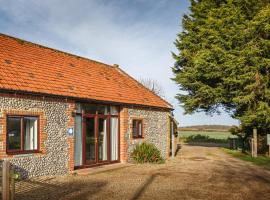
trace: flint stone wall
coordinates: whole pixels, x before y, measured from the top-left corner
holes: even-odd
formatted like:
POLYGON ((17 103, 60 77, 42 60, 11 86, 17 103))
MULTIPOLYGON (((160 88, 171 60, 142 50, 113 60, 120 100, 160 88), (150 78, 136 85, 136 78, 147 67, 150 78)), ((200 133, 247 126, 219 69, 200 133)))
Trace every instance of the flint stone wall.
POLYGON ((169 132, 169 112, 152 110, 140 109, 128 109, 128 130, 126 134, 127 141, 128 147, 128 161, 132 161, 131 154, 135 146, 140 143, 145 142, 154 144, 161 152, 162 157, 165 159, 168 157, 169 146, 168 144, 169 140, 168 136, 169 132), (135 119, 142 119, 143 121, 143 139, 133 139, 132 136, 132 120, 135 119))
POLYGON ((44 145, 45 149, 45 153, 29 154, 20 155, 20 154, 9 157, 8 158, 12 164, 15 168, 15 170, 21 174, 22 178, 28 178, 36 176, 53 175, 60 175, 68 173, 68 164, 69 156, 67 138, 66 131, 68 127, 68 123, 69 117, 67 112, 69 105, 67 102, 63 101, 63 102, 44 100, 22 98, 4 97, 0 96, 0 112, 4 110, 29 111, 36 111, 43 112, 45 116, 46 120, 43 131, 47 134, 46 141, 41 141, 40 145, 44 145))

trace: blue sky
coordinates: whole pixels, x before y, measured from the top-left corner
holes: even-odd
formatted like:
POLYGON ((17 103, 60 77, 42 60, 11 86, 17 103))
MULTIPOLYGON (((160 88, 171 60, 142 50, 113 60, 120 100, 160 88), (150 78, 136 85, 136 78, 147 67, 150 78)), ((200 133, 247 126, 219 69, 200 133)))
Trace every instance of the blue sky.
POLYGON ((110 64, 119 64, 121 68, 137 79, 148 78, 155 80, 162 86, 167 100, 175 106, 175 115, 181 126, 200 124, 238 124, 238 122, 229 117, 225 112, 220 115, 208 116, 203 113, 188 115, 183 115, 183 110, 178 104, 174 97, 178 91, 176 85, 169 79, 173 76, 170 67, 173 66, 174 61, 171 56, 171 51, 176 51, 173 43, 176 38, 176 34, 181 31, 181 18, 183 14, 188 12, 188 8, 189 4, 188 0, 75 0, 20 0, 14 1, 0 0, 0 32, 47 46, 79 55, 110 64))

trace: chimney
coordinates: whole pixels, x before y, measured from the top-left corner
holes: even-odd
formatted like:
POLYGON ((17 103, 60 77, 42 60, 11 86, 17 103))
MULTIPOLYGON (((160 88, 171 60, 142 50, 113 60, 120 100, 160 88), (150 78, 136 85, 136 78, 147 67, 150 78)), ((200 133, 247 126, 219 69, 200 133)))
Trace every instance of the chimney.
POLYGON ((113 67, 119 68, 119 65, 117 64, 113 64, 113 67))

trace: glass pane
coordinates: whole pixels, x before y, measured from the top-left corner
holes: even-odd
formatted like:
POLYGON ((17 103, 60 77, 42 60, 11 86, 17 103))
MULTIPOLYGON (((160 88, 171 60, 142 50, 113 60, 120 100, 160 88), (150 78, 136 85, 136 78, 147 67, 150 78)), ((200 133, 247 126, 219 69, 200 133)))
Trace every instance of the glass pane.
POLYGON ((85 147, 86 159, 86 164, 91 164, 95 163, 95 130, 95 122, 94 118, 86 118, 86 136, 85 140, 86 149, 85 147))
POLYGON ((7 138, 8 142, 8 150, 20 150, 21 148, 21 118, 9 117, 8 116, 8 121, 7 134, 8 134, 7 138))
POLYGON ((75 120, 75 166, 79 166, 83 164, 82 161, 82 146, 83 148, 82 141, 82 116, 80 115, 76 115, 75 120))
POLYGON ((77 113, 82 113, 82 105, 80 103, 76 103, 76 104, 75 108, 77 113))
POLYGON ((90 104, 82 104, 82 108, 86 114, 104 114, 102 115, 108 114, 109 108, 109 106, 100 105, 90 104))
POLYGON ((109 106, 107 106, 99 105, 97 108, 97 113, 100 114, 104 115, 108 114, 109 108, 109 106))
POLYGON ((138 134, 141 138, 142 136, 142 121, 138 121, 138 134))
POLYGON ((96 114, 97 108, 98 106, 97 105, 87 104, 82 104, 82 108, 86 114, 96 114))
POLYGON ((37 150, 37 136, 38 132, 37 127, 37 123, 38 121, 36 117, 24 117, 24 150, 37 150))
POLYGON ((98 144, 98 156, 99 160, 103 161, 107 160, 107 145, 108 147, 107 142, 107 120, 102 118, 99 118, 99 130, 98 132, 99 136, 98 134, 99 139, 98 144))
POLYGON ((119 132, 118 125, 118 118, 111 118, 111 128, 110 126, 111 130, 111 160, 113 161, 118 160, 118 139, 119 141, 118 135, 119 137, 118 130, 119 132))
POLYGON ((110 106, 110 114, 113 115, 118 115, 118 106, 110 106))
POLYGON ((137 133, 137 120, 133 120, 133 124, 132 129, 133 137, 137 137, 138 136, 137 133))

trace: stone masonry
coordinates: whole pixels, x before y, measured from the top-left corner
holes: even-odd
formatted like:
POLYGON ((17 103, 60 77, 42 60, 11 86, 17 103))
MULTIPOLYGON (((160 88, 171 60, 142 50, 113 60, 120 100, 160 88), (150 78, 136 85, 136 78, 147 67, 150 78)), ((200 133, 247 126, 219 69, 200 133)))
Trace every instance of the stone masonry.
MULTIPOLYGON (((74 136, 67 136, 67 128, 74 128, 74 119, 71 115, 75 108, 75 102, 70 100, 26 95, 6 94, 0 94, 0 159, 9 159, 17 172, 19 172, 23 178, 28 178, 36 176, 53 175, 59 175, 66 174, 70 171, 74 170, 74 136), (39 116, 39 151, 34 153, 22 154, 7 154, 6 149, 7 115, 39 116)), ((131 154, 135 145, 144 141, 149 143, 153 143, 161 152, 162 156, 166 159, 169 154, 169 146, 170 112, 154 109, 146 109, 134 107, 121 107, 120 116, 120 158, 121 162, 131 161, 131 154), (143 122, 143 139, 132 139, 132 119, 141 119, 143 122)))
POLYGON ((161 152, 163 158, 167 159, 169 152, 169 113, 170 112, 145 109, 135 108, 137 109, 131 108, 133 109, 129 108, 127 112, 128 112, 128 123, 127 130, 125 134, 125 138, 127 139, 127 153, 128 161, 131 161, 131 154, 133 150, 134 147, 139 143, 145 142, 154 144, 161 152), (132 136, 132 120, 135 119, 142 119, 143 123, 143 139, 133 139, 132 136))
POLYGON ((48 98, 23 96, 13 95, 9 94, 9 95, 0 94, 0 159, 9 159, 14 166, 16 171, 20 173, 23 178, 27 178, 35 176, 52 175, 57 175, 69 173, 69 170, 73 170, 74 164, 74 158, 73 154, 74 150, 74 141, 73 137, 68 137, 66 133, 68 128, 74 128, 74 122, 71 113, 75 106, 75 103, 67 100, 63 100, 48 98), (16 154, 14 155, 6 154, 6 117, 8 114, 13 115, 35 115, 39 117, 40 141, 39 140, 40 148, 38 153, 22 154, 16 154))

